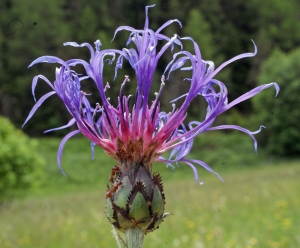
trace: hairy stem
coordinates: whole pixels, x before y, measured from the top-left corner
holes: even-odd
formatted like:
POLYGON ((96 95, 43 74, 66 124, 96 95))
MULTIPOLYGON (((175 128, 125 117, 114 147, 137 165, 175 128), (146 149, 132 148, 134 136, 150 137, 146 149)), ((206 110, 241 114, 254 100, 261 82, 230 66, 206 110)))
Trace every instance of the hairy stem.
POLYGON ((117 243, 118 247, 119 248, 127 248, 126 244, 124 242, 117 232, 118 231, 114 228, 113 224, 112 226, 113 230, 112 231, 114 237, 117 243))
POLYGON ((143 246, 144 236, 145 234, 143 230, 139 228, 131 228, 126 231, 126 235, 127 247, 130 248, 142 248, 143 246))

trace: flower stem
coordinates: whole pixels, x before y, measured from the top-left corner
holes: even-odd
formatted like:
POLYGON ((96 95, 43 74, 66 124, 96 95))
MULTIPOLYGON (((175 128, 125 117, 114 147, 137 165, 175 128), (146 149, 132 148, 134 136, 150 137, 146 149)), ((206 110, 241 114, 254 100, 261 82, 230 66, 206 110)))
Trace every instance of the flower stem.
POLYGON ((130 248, 142 248, 143 246, 144 236, 145 234, 143 230, 139 228, 129 228, 131 229, 127 229, 126 234, 127 247, 130 248))
POLYGON ((126 244, 124 242, 117 232, 118 231, 114 228, 113 224, 112 226, 113 230, 112 231, 113 234, 118 246, 118 248, 127 248, 126 244))

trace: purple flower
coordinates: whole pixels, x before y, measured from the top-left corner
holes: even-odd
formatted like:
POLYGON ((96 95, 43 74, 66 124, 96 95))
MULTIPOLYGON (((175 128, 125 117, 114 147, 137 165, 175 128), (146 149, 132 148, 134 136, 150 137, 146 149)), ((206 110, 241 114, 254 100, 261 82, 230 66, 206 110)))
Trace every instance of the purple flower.
POLYGON ((267 88, 274 86, 276 90, 276 96, 279 91, 277 83, 272 83, 259 86, 234 100, 228 104, 228 93, 225 84, 213 78, 226 66, 239 59, 255 56, 257 51, 254 43, 255 52, 251 53, 245 53, 237 56, 225 62, 215 70, 213 62, 203 60, 198 45, 189 37, 181 38, 176 35, 170 38, 161 33, 164 28, 175 22, 181 25, 178 20, 171 20, 162 25, 156 32, 148 28, 148 7, 146 7, 146 19, 144 29, 138 30, 128 26, 121 26, 116 30, 115 35, 120 31, 125 30, 130 32, 127 44, 134 43, 136 49, 132 48, 100 50, 101 44, 99 40, 95 42, 95 51, 89 43, 78 44, 74 42, 68 42, 64 44, 76 47, 86 47, 90 50, 91 58, 89 62, 78 59, 64 61, 54 56, 43 56, 33 61, 29 67, 41 62, 58 63, 62 66, 56 69, 54 82, 52 83, 42 75, 35 76, 32 85, 33 96, 38 79, 43 79, 50 87, 52 91, 46 94, 37 101, 26 120, 24 124, 30 119, 37 109, 47 98, 56 93, 63 102, 72 117, 67 125, 47 131, 52 131, 69 127, 75 123, 78 129, 69 133, 62 141, 59 147, 57 159, 61 170, 60 160, 65 143, 68 139, 76 134, 81 133, 91 140, 92 146, 97 145, 102 147, 105 152, 121 163, 123 160, 141 162, 150 166, 153 162, 160 161, 170 165, 182 162, 190 166, 193 170, 196 181, 198 180, 196 165, 200 165, 214 173, 212 169, 204 162, 196 159, 186 159, 193 145, 193 139, 200 134, 207 131, 226 129, 236 129, 249 135, 253 139, 256 150, 256 141, 253 135, 260 131, 252 132, 239 126, 233 125, 212 126, 216 117, 237 104, 250 98, 267 88), (124 96, 124 89, 130 81, 127 75, 120 87, 117 106, 112 105, 106 95, 109 85, 103 82, 103 69, 105 64, 111 64, 116 60, 115 71, 115 78, 124 61, 128 61, 135 72, 137 88, 135 96, 124 96), (183 98, 183 103, 180 107, 174 104, 178 98, 173 100, 173 112, 167 113, 161 110, 160 100, 165 83, 169 78, 170 73, 178 69, 191 71, 191 78, 187 79, 190 86, 188 91, 179 98, 183 98), (172 50, 174 46, 179 46, 180 52, 175 53, 172 60, 167 66, 161 80, 160 90, 153 99, 150 90, 154 74, 161 56, 168 50, 172 50), (193 99, 200 95, 206 100, 208 105, 205 119, 201 121, 192 121, 184 125, 188 107, 193 99), (81 90, 81 82, 87 78, 91 79, 96 85, 100 95, 99 105, 91 106, 86 93, 81 90), (79 64, 85 68, 86 76, 79 75, 71 68, 79 64), (191 53, 183 49, 182 41, 193 43, 194 52, 191 53), (162 157, 165 152, 171 150, 169 158, 162 157), (130 107, 129 98, 134 98, 134 106, 130 107), (158 48, 159 42, 163 42, 162 48, 158 48), (190 64, 186 68, 185 64, 190 64))

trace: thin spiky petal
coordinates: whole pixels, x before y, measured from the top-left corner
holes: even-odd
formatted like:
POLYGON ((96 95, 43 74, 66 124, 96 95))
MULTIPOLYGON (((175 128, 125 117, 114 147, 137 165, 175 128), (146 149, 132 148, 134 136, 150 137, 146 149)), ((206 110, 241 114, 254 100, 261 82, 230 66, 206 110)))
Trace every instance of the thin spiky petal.
POLYGON ((58 163, 60 167, 60 159, 63 146, 68 138, 80 132, 91 140, 92 146, 97 145, 101 147, 120 164, 134 160, 148 165, 150 170, 153 162, 161 161, 169 165, 181 162, 186 164, 192 168, 196 181, 198 180, 197 164, 214 173, 206 163, 200 160, 187 158, 193 146, 194 138, 204 132, 225 129, 233 129, 241 131, 247 134, 253 139, 256 151, 257 145, 254 135, 262 129, 254 132, 235 125, 227 125, 213 126, 215 119, 221 114, 239 103, 249 99, 267 88, 274 87, 277 95, 280 87, 275 83, 271 83, 259 86, 229 103, 228 98, 228 92, 225 84, 214 78, 224 68, 237 60, 255 56, 258 49, 253 41, 254 51, 238 55, 220 65, 217 69, 212 61, 203 61, 198 44, 190 37, 179 38, 176 34, 170 38, 161 33, 171 24, 182 24, 176 19, 168 21, 155 31, 149 28, 148 10, 155 5, 146 7, 146 18, 143 30, 127 26, 117 28, 113 38, 121 31, 129 31, 129 37, 123 49, 102 49, 100 40, 95 41, 95 49, 88 43, 67 42, 63 45, 89 49, 91 58, 88 62, 77 58, 65 61, 53 56, 43 56, 33 61, 29 66, 39 63, 57 63, 61 66, 55 70, 55 79, 53 83, 41 75, 34 77, 32 84, 32 93, 35 99, 34 92, 39 79, 44 80, 53 90, 40 98, 34 106, 24 124, 31 118, 37 109, 47 98, 56 93, 65 105, 72 118, 68 124, 61 127, 48 130, 52 131, 66 128, 75 123, 78 129, 64 138, 59 150, 58 163), (163 95, 164 85, 169 83, 170 74, 178 70, 191 71, 191 78, 185 79, 184 83, 189 83, 189 90, 171 101, 173 110, 169 114, 163 111, 160 100, 163 95), (114 80, 125 62, 129 64, 135 73, 135 79, 130 81, 128 76, 121 84, 120 92, 117 98, 118 106, 113 106, 107 98, 106 93, 110 86, 103 81, 103 71, 106 66, 115 63, 115 71, 114 80), (166 67, 159 92, 154 97, 150 94, 154 76, 161 57, 168 51, 173 51, 174 46, 178 46, 179 50, 173 57, 166 67), (207 111, 204 119, 184 123, 189 105, 197 96, 205 99, 207 103, 207 111), (81 90, 81 85, 86 79, 90 79, 96 86, 100 97, 98 105, 92 106, 89 101, 89 96, 81 90), (124 96, 124 88, 131 82, 136 82, 136 90, 133 107, 129 103, 130 96, 124 96), (84 68, 86 75, 77 74, 73 69, 76 65, 80 65, 84 68), (193 46, 192 53, 183 49, 185 42, 191 42, 193 46), (183 104, 176 107, 174 103, 179 99, 183 99, 183 104), (168 158, 163 157, 164 152, 171 150, 168 158), (125 47, 132 43, 136 48, 130 47, 125 47))

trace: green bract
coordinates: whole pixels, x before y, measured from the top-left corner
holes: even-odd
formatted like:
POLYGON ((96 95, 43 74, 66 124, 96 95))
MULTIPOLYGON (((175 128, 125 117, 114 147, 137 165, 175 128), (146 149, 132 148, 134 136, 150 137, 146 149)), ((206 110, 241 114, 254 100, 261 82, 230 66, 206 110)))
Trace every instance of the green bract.
POLYGON ((141 229, 146 233, 155 230, 167 215, 164 212, 165 200, 163 192, 163 188, 160 175, 151 173, 148 166, 142 163, 141 164, 132 162, 129 168, 126 164, 121 165, 113 180, 112 186, 108 188, 107 195, 107 216, 111 223, 119 230, 123 232, 131 228, 135 228, 137 227, 141 229))

